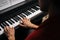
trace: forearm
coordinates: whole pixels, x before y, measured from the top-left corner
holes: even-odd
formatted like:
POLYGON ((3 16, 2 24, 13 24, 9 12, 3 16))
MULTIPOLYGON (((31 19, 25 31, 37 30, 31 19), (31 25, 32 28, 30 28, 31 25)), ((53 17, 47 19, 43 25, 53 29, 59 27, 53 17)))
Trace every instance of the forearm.
POLYGON ((45 28, 49 23, 49 19, 46 20, 42 23, 39 25, 38 25, 33 24, 29 27, 37 29, 38 28, 45 28))
POLYGON ((39 26, 34 24, 31 24, 30 27, 31 28, 37 29, 39 26))

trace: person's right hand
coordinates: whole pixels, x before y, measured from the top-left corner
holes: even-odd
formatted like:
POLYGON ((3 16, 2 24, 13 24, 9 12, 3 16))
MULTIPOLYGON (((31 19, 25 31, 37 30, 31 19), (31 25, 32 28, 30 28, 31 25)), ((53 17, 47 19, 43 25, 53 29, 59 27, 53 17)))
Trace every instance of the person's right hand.
POLYGON ((30 27, 32 24, 30 21, 30 19, 24 18, 22 20, 22 24, 21 22, 20 26, 28 27, 26 26, 30 27))
POLYGON ((31 28, 38 28, 39 26, 32 23, 31 23, 30 19, 24 18, 22 20, 22 24, 19 25, 22 26, 28 28, 26 27, 31 28))

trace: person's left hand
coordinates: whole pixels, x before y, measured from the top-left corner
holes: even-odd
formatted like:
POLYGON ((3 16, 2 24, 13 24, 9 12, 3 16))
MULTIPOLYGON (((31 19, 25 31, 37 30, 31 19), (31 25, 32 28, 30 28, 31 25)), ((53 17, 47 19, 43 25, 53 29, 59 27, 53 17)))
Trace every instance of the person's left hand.
POLYGON ((8 26, 7 25, 4 29, 7 36, 10 37, 14 37, 15 33, 15 31, 13 27, 11 28, 8 26))

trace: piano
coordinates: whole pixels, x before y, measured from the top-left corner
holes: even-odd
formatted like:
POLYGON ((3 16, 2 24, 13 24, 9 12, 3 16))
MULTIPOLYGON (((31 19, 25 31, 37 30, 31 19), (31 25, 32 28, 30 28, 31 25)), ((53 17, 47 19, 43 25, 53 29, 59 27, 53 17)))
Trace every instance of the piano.
POLYGON ((36 20, 38 19, 33 19, 38 17, 36 16, 40 16, 41 19, 45 14, 46 16, 46 13, 41 11, 39 5, 38 6, 38 1, 36 0, 26 0, 22 2, 9 7, 2 10, 0 10, 0 34, 1 36, 4 32, 4 27, 7 25, 11 27, 14 27, 15 29, 19 28, 17 27, 21 22, 22 24, 21 18, 22 20, 25 16, 27 19, 36 20))

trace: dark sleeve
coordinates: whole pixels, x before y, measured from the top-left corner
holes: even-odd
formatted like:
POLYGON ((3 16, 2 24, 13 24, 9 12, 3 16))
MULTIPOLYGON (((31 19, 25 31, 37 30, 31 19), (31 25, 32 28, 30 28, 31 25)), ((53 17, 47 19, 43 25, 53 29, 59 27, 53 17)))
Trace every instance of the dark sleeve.
POLYGON ((49 22, 50 24, 49 20, 50 21, 48 18, 47 20, 40 24, 38 29, 46 28, 46 27, 50 25, 49 22))

